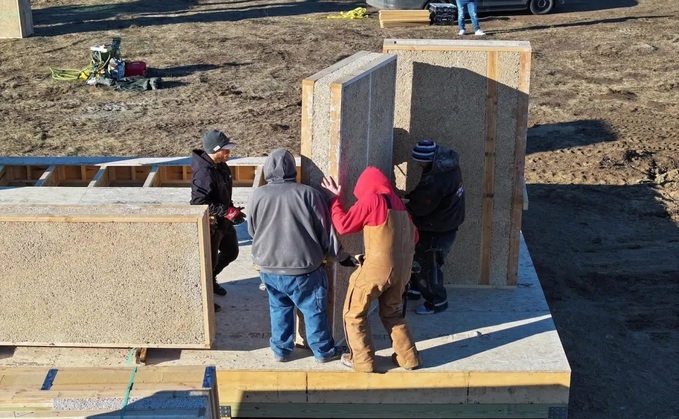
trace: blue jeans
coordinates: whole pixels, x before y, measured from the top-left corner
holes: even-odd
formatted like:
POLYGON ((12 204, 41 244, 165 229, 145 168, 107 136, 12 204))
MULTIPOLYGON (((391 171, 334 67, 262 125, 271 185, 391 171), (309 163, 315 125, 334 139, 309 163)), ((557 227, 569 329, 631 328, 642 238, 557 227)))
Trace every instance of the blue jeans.
POLYGON ((271 322, 271 332, 270 347, 276 357, 283 357, 291 353, 294 347, 295 305, 304 317, 306 329, 306 341, 316 359, 324 359, 335 355, 335 344, 330 330, 327 312, 328 298, 328 279, 323 265, 311 273, 300 275, 279 275, 260 272, 260 276, 268 291, 271 322))
POLYGON ((465 30, 465 13, 464 9, 466 5, 472 24, 475 31, 481 30, 480 29, 477 13, 477 4, 475 0, 456 0, 457 11, 458 15, 458 25, 460 30, 465 30))

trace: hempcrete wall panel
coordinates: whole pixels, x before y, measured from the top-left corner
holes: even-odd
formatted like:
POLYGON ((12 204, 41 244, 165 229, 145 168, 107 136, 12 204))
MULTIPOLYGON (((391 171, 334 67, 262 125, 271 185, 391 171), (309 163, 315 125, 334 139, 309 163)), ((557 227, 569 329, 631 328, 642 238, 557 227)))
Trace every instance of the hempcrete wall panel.
POLYGON ((33 33, 33 24, 30 0, 2 0, 0 3, 0 38, 21 38, 29 36, 33 33))
POLYGON ((143 206, 121 205, 114 206, 0 205, 0 259, 4 262, 0 278, 0 344, 28 346, 159 347, 205 348, 210 346, 214 337, 214 322, 211 283, 205 279, 211 270, 209 258, 209 233, 206 206, 143 206))
MULTIPOLYGON (((314 109, 306 123, 309 128, 306 132, 303 124, 302 150, 303 156, 302 162, 303 180, 318 188, 323 175, 330 175, 339 180, 343 188, 342 201, 346 210, 356 202, 353 189, 359 176, 368 165, 376 166, 389 176, 392 169, 394 100, 396 69, 396 57, 373 53, 359 53, 320 73, 321 77, 315 76, 305 81, 310 90, 309 80, 313 80, 313 95, 303 95, 303 111, 314 109)), ((352 270, 337 265, 329 268, 331 280, 330 307, 334 335, 338 341, 343 337, 342 308, 352 270)), ((363 252, 362 234, 342 236, 343 247, 349 253, 354 254, 363 252)))
POLYGON ((397 85, 395 113, 394 156, 396 187, 404 191, 411 191, 419 181, 421 170, 410 160, 411 150, 417 141, 427 138, 454 149, 459 153, 466 194, 466 220, 460 228, 456 241, 444 267, 445 282, 450 285, 515 285, 518 262, 518 236, 520 229, 520 212, 515 209, 522 203, 516 192, 522 181, 530 65, 530 44, 525 42, 420 40, 384 40, 384 51, 398 55, 397 85))

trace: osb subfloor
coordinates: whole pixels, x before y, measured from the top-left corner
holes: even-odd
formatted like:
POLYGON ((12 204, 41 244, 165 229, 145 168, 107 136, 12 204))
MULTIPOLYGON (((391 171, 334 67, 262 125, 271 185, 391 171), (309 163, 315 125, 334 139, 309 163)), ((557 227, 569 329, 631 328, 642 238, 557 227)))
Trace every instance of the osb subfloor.
MULTIPOLYGON (((514 289, 449 288, 450 307, 448 311, 430 316, 419 316, 414 313, 416 303, 410 302, 407 319, 416 339, 424 364, 422 372, 463 372, 467 371, 516 373, 549 372, 570 374, 570 369, 525 244, 522 239, 519 285, 514 289)), ((250 242, 245 225, 239 225, 240 257, 217 278, 229 292, 225 297, 215 297, 215 301, 222 306, 222 311, 216 314, 217 330, 215 345, 212 350, 149 349, 146 365, 214 365, 223 370, 262 370, 341 371, 346 369, 338 362, 316 364, 310 351, 296 348, 289 363, 274 362, 268 343, 270 334, 267 293, 258 289, 259 279, 251 263, 250 242)), ((15 347, 1 347, 0 352, 0 366, 48 366, 52 367, 95 366, 119 366, 129 364, 130 349, 15 347)), ((376 368, 380 371, 398 370, 390 362, 391 351, 389 338, 374 313, 371 317, 371 325, 378 356, 376 368)), ((129 321, 145 321, 141 318, 129 321)))

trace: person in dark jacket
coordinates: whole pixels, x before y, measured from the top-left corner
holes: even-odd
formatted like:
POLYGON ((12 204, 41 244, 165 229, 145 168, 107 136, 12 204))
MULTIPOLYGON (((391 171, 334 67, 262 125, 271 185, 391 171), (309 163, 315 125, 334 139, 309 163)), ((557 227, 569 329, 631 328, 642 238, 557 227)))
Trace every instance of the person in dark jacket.
POLYGON ((407 207, 420 234, 420 239, 416 247, 415 260, 421 268, 419 272, 412 275, 409 293, 409 299, 419 299, 421 295, 425 300, 424 304, 416 309, 416 314, 433 314, 448 309, 447 293, 444 284, 442 266, 453 245, 458 228, 465 219, 465 197, 461 171, 459 164, 459 155, 454 151, 428 140, 424 140, 417 143, 412 152, 412 157, 423 170, 419 183, 411 192, 405 195, 407 207))
MULTIPOLYGON (((215 130, 208 130, 203 137, 203 150, 193 150, 192 157, 192 184, 190 205, 207 205, 210 216, 211 232, 211 250, 213 286, 214 293, 221 296, 227 295, 227 291, 217 283, 216 277, 226 266, 236 259, 239 253, 237 235, 233 225, 243 223, 245 215, 241 212, 242 208, 235 207, 232 200, 232 174, 226 162, 229 158, 231 149, 236 145, 222 132, 215 130)), ((220 311, 221 307, 215 303, 215 311, 220 311)))
POLYGON ((248 229, 253 240, 252 249, 253 261, 259 268, 260 276, 268 293, 271 323, 270 347, 277 362, 286 362, 294 348, 294 308, 298 308, 304 319, 306 343, 313 353, 316 361, 322 363, 339 359, 341 353, 335 346, 328 320, 328 280, 323 261, 327 257, 331 259, 348 258, 341 250, 339 240, 331 222, 330 213, 323 195, 316 189, 296 182, 296 166, 294 158, 290 152, 284 149, 276 149, 266 159, 263 168, 263 174, 267 184, 255 189, 251 194, 247 205, 249 218, 248 229))

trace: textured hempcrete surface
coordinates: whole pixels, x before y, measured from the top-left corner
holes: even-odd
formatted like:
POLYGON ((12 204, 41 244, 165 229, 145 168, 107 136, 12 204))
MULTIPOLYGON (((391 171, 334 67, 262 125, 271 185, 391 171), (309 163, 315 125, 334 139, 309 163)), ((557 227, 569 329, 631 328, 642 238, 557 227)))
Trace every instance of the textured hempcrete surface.
POLYGON ((324 174, 329 174, 331 153, 338 153, 337 148, 332 145, 330 140, 332 123, 331 111, 332 113, 330 85, 336 80, 350 73, 363 65, 380 56, 380 54, 361 51, 310 77, 307 81, 313 81, 313 95, 310 102, 305 96, 303 106, 303 112, 311 112, 311 133, 310 138, 301 140, 311 144, 311 153, 312 167, 302 167, 303 172, 308 173, 308 183, 316 188, 320 187, 320 182, 324 174))
MULTIPOLYGON (((498 70, 496 126, 496 156, 491 245, 490 285, 506 285, 507 277, 512 186, 515 179, 514 155, 517 131, 516 112, 521 93, 517 91, 519 76, 519 51, 510 50, 518 46, 527 48, 529 44, 484 41, 476 44, 486 50, 465 50, 475 41, 415 41, 396 41, 402 44, 411 44, 416 48, 436 45, 450 50, 392 50, 398 57, 394 153, 396 187, 410 191, 417 184, 421 172, 416 166, 408 164, 412 147, 419 139, 428 138, 459 152, 466 194, 466 220, 460 228, 455 244, 444 268, 445 282, 450 285, 475 285, 479 283, 482 227, 486 128, 487 118, 486 100, 487 86, 487 51, 497 45, 498 55, 498 70)), ((385 49, 389 49, 390 43, 385 40, 385 49)))
POLYGON ((0 38, 21 38, 29 35, 33 33, 32 11, 31 10, 30 0, 3 0, 0 4, 0 38))
MULTIPOLYGON (((314 77, 313 103, 311 147, 312 153, 312 162, 320 171, 313 167, 310 171, 310 184, 317 186, 323 173, 337 178, 343 187, 342 202, 347 210, 355 201, 353 191, 357 178, 368 165, 374 165, 389 174, 392 166, 393 123, 396 64, 396 57, 374 53, 362 53, 353 59, 343 61, 321 73, 321 77, 314 77)), ((333 333, 337 339, 343 335, 342 309, 351 270, 338 266, 334 277, 333 333)), ((362 235, 358 234, 342 236, 343 247, 348 253, 355 254, 363 251, 362 235)))
POLYGON ((143 207, 127 205, 115 206, 27 206, 1 205, 0 210, 0 258, 3 262, 0 285, 0 343, 41 344, 79 344, 95 346, 170 346, 205 347, 210 339, 206 334, 201 267, 203 261, 199 249, 199 220, 206 208, 189 206, 143 207), (53 222, 31 221, 33 215, 96 216, 117 216, 120 222, 53 222), (136 215, 153 216, 153 222, 126 222, 124 217, 136 215), (193 222, 162 222, 177 215, 195 218, 193 222), (7 217, 16 214, 25 217, 25 221, 6 221, 7 217))

